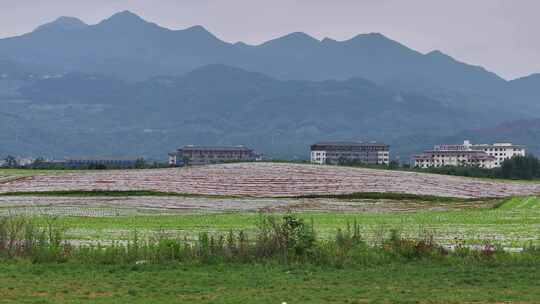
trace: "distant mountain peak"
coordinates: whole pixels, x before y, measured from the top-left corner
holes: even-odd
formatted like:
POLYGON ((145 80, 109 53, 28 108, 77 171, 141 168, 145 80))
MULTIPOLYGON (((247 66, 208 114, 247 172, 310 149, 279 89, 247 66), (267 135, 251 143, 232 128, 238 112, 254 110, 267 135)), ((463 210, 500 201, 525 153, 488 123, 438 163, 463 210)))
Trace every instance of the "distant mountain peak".
POLYGON ((124 11, 119 12, 112 15, 109 19, 121 18, 124 19, 132 19, 143 20, 141 17, 134 13, 128 10, 124 10, 124 11))
POLYGON ((275 45, 284 46, 298 47, 303 46, 310 46, 315 45, 320 43, 320 41, 313 37, 303 32, 294 32, 266 42, 260 46, 277 46, 275 45))
POLYGON ((384 35, 380 33, 374 32, 370 33, 359 34, 350 39, 349 41, 360 40, 376 40, 393 41, 384 35))
POLYGON ((106 19, 99 23, 100 25, 107 24, 115 25, 132 26, 142 24, 149 24, 149 23, 139 16, 131 11, 125 10, 126 11, 119 12, 106 19))
POLYGON ((209 35, 213 37, 215 37, 213 34, 204 27, 200 25, 196 25, 185 29, 184 32, 189 32, 194 34, 205 35, 209 35))
POLYGON ((426 56, 436 58, 445 59, 453 61, 456 61, 452 57, 446 54, 439 50, 435 50, 426 54, 426 56))
POLYGON ((293 32, 291 33, 286 35, 279 38, 277 39, 286 40, 297 40, 306 42, 311 43, 316 43, 320 42, 320 41, 304 32, 293 32))
POLYGON ((74 17, 62 16, 53 21, 49 23, 44 24, 35 29, 34 32, 40 31, 59 30, 75 30, 83 28, 89 26, 80 19, 74 17))
POLYGON ((296 39, 300 39, 312 41, 318 41, 317 39, 311 36, 304 32, 293 32, 289 34, 282 37, 283 38, 296 39))
POLYGON ((359 34, 356 36, 373 37, 384 39, 390 39, 383 34, 379 32, 368 32, 370 33, 359 34))
POLYGON ((399 42, 393 40, 380 33, 368 33, 366 34, 359 34, 348 40, 344 41, 345 42, 350 42, 371 43, 375 43, 379 44, 383 43, 388 44, 399 44, 399 42))
POLYGON ((379 51, 384 50, 396 52, 402 54, 420 54, 404 45, 380 33, 367 33, 363 34, 359 34, 348 40, 342 41, 340 43, 348 46, 352 46, 356 48, 370 49, 379 51))
POLYGON ((212 48, 218 45, 222 45, 224 42, 222 41, 204 27, 200 25, 196 25, 182 30, 173 31, 182 37, 176 39, 188 39, 190 46, 195 44, 200 45, 205 45, 209 48, 212 48))
POLYGON ((404 48, 410 50, 409 48, 396 41, 391 39, 380 33, 367 33, 363 34, 359 34, 348 40, 342 41, 343 43, 360 45, 368 47, 395 47, 404 48))

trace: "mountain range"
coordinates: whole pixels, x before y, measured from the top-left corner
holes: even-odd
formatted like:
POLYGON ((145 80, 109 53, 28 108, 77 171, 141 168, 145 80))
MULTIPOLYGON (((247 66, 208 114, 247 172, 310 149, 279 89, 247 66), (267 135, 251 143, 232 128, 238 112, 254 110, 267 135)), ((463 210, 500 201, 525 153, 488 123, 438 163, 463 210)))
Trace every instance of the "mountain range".
MULTIPOLYGON (((460 62, 439 51, 422 54, 378 33, 362 34, 345 41, 329 39, 318 40, 304 33, 294 33, 257 45, 224 42, 199 25, 182 30, 169 30, 125 10, 95 25, 89 25, 74 17, 62 17, 27 34, 0 40, 0 128, 0 154, 6 153, 63 156, 77 154, 139 154, 162 159, 167 151, 183 144, 247 144, 271 155, 282 157, 306 157, 307 146, 315 140, 354 139, 387 141, 403 156, 428 147, 431 143, 467 134, 468 130, 496 130, 496 126, 514 121, 533 121, 539 116, 540 74, 508 81, 481 67, 460 62)), ((522 144, 533 144, 538 125, 532 124, 529 136, 512 137, 522 144)), ((502 140, 489 132, 479 132, 478 141, 502 140)))

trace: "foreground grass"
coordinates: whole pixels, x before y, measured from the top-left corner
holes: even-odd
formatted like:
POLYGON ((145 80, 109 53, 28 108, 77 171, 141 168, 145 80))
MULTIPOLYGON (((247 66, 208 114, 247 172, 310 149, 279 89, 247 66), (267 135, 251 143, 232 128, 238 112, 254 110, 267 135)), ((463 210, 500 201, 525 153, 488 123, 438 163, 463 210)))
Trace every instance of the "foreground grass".
POLYGON ((210 265, 192 266, 179 264, 159 265, 94 266, 77 264, 42 264, 34 265, 22 262, 0 263, 0 291, 2 303, 227 303, 445 303, 484 303, 507 302, 540 303, 540 268, 515 265, 495 266, 491 265, 445 264, 419 261, 403 264, 392 264, 349 269, 340 269, 309 266, 257 265, 210 265))

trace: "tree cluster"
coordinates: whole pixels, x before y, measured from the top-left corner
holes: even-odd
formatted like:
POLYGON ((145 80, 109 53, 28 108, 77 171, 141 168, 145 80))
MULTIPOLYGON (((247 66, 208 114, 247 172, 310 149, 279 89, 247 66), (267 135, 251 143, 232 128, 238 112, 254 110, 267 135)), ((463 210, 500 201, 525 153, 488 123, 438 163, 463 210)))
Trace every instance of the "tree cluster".
POLYGON ((504 161, 501 168, 496 172, 497 177, 509 179, 524 179, 528 180, 540 178, 540 160, 536 157, 532 155, 528 155, 526 156, 518 156, 504 161))

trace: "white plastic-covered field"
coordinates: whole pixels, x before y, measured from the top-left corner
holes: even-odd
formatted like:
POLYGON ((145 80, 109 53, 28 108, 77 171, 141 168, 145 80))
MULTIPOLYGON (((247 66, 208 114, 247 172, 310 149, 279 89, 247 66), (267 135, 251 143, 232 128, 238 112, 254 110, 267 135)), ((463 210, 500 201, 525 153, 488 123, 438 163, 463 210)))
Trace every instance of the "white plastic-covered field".
POLYGON ((127 215, 146 215, 207 212, 259 212, 288 211, 343 212, 367 212, 371 213, 404 212, 454 210, 490 208, 499 200, 480 200, 472 202, 442 201, 427 203, 417 200, 358 199, 353 201, 328 198, 260 198, 245 197, 237 198, 157 196, 142 196, 120 197, 113 196, 83 197, 69 196, 65 197, 45 196, 0 196, 0 215, 41 215, 86 216, 93 217, 127 215))
POLYGON ((152 190, 156 191, 213 195, 234 195, 262 197, 295 196, 310 194, 342 194, 358 192, 387 192, 469 198, 540 194, 540 183, 525 183, 483 180, 460 177, 409 172, 328 166, 268 163, 239 163, 183 168, 143 170, 82 171, 75 173, 38 175, 0 183, 0 193, 13 192, 33 192, 67 190, 152 190))

